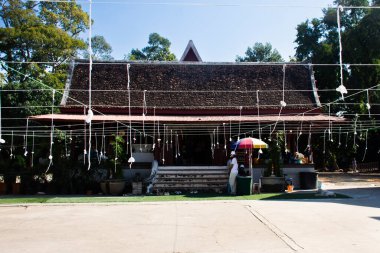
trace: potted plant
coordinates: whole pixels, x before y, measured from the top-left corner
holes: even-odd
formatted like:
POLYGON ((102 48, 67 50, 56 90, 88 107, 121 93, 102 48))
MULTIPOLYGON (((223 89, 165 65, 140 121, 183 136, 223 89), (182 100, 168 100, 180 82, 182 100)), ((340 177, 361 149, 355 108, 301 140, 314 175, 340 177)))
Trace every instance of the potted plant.
POLYGON ((4 178, 4 175, 1 174, 0 177, 0 195, 4 195, 6 192, 6 186, 4 178))
POLYGON ((272 139, 269 143, 269 148, 268 150, 269 154, 269 158, 267 161, 267 167, 265 171, 264 170, 264 175, 261 179, 261 187, 263 192, 283 192, 285 189, 285 179, 282 173, 281 166, 281 154, 280 139, 279 141, 272 139))
POLYGON ((112 158, 106 162, 107 167, 108 171, 108 179, 104 180, 99 184, 104 194, 119 195, 124 191, 125 185, 125 181, 121 165, 125 161, 124 142, 125 142, 122 136, 118 135, 114 135, 115 137, 111 144, 113 152, 113 158, 112 158))

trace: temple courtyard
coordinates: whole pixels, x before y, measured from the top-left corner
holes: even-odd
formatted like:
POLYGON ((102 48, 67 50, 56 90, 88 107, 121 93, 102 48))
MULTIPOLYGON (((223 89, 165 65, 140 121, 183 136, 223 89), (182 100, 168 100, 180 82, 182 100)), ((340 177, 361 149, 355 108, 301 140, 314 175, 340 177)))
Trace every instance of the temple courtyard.
POLYGON ((214 252, 374 252, 380 248, 380 183, 379 176, 353 176, 321 174, 320 178, 324 183, 325 188, 335 192, 348 195, 353 198, 338 199, 340 198, 281 201, 258 200, 238 200, 163 202, 123 203, 57 204, 21 204, 0 206, 0 247, 2 252, 214 252))

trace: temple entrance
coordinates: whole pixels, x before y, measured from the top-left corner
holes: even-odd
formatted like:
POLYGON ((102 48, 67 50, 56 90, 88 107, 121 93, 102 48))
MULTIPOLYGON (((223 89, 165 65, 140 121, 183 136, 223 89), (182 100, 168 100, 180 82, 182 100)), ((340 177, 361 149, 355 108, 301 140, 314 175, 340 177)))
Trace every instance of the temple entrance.
POLYGON ((185 136, 183 145, 184 155, 184 165, 189 166, 212 165, 211 141, 211 140, 209 135, 195 135, 193 136, 185 136))

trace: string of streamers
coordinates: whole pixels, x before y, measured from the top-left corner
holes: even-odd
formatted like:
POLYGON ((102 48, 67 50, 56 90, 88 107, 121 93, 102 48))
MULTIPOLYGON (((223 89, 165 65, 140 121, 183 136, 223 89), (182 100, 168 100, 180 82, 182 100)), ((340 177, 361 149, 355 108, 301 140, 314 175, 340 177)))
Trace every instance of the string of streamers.
POLYGON ((342 146, 341 145, 341 127, 339 127, 339 132, 338 143, 338 147, 342 146))
POLYGON ((367 99, 366 108, 367 106, 368 114, 369 119, 371 116, 370 108, 371 110, 371 108, 369 96, 369 91, 370 90, 366 89, 367 99))
POLYGON ((328 113, 329 111, 328 120, 329 118, 328 123, 329 128, 328 131, 329 141, 332 142, 333 142, 332 135, 332 128, 331 113, 331 105, 329 102, 328 107, 328 113))
POLYGON ((5 141, 2 137, 2 113, 1 115, 2 107, 2 102, 1 98, 2 94, 2 86, 0 83, 0 144, 4 144, 5 142, 5 141))
POLYGON ((100 159, 98 160, 98 164, 100 164, 105 155, 103 151, 105 150, 103 150, 104 148, 105 137, 104 130, 104 122, 103 120, 102 127, 102 135, 101 142, 100 155, 100 159))
POLYGON ((323 154, 327 153, 326 152, 326 143, 325 138, 326 140, 326 135, 327 129, 325 129, 323 137, 323 154))
POLYGON ((285 153, 288 153, 289 150, 287 148, 287 140, 285 121, 283 121, 283 125, 284 139, 284 145, 285 153))
POLYGON ((240 134, 241 127, 241 123, 242 111, 243 107, 241 105, 239 108, 240 111, 239 122, 238 139, 239 142, 240 138, 240 136, 241 132, 240 134))
POLYGON ((170 139, 171 149, 173 149, 173 132, 171 128, 170 133, 170 139))
POLYGON ((223 123, 223 130, 224 144, 224 148, 226 156, 228 155, 227 152, 227 144, 226 135, 225 124, 227 123, 223 123))
POLYGON ((348 93, 346 88, 343 83, 343 69, 342 52, 342 48, 341 31, 340 12, 343 12, 344 9, 343 8, 340 4, 337 8, 337 18, 338 30, 339 48, 339 57, 340 75, 340 86, 335 90, 341 93, 341 97, 343 101, 344 99, 344 94, 346 94, 348 93))
POLYGON ((92 139, 91 141, 92 135, 92 120, 93 116, 92 105, 92 40, 92 0, 89 0, 89 40, 88 38, 89 43, 88 47, 89 59, 89 95, 88 112, 87 116, 86 121, 89 125, 89 129, 88 150, 88 157, 87 155, 88 161, 88 170, 90 170, 91 166, 91 151, 92 139))
POLYGON ((34 165, 34 154, 35 138, 35 133, 33 130, 32 135, 32 144, 31 159, 31 166, 33 169, 34 165))
POLYGON ((358 115, 356 115, 354 122, 354 130, 353 145, 353 146, 356 151, 356 145, 357 129, 357 125, 358 115))
POLYGON ((179 142, 179 136, 177 131, 176 134, 176 151, 177 149, 176 155, 176 159, 178 157, 179 158, 181 156, 179 142))
POLYGON ((114 172, 116 176, 117 167, 118 153, 118 141, 119 129, 118 131, 119 127, 118 123, 117 121, 116 128, 115 143, 115 155, 114 168, 114 172))
POLYGON ((143 119, 142 121, 143 125, 143 131, 144 137, 146 136, 145 129, 145 117, 147 114, 147 110, 146 95, 147 90, 144 90, 143 93, 143 119))
POLYGON ((310 149, 311 147, 311 135, 312 137, 311 132, 311 126, 312 126, 310 123, 309 128, 308 141, 308 145, 307 145, 310 149))
POLYGON ((300 128, 300 130, 299 132, 297 127, 297 141, 296 139, 297 143, 297 153, 299 149, 298 148, 299 140, 303 132, 302 133, 303 129, 304 114, 303 112, 302 116, 300 128))
POLYGON ((217 126, 216 135, 217 140, 216 141, 217 148, 219 148, 219 126, 217 126))
POLYGON ((257 106, 257 110, 258 122, 259 136, 260 141, 261 139, 261 134, 260 119, 260 114, 259 99, 259 90, 257 90, 256 92, 257 106))
POLYGON ((64 138, 65 152, 65 157, 68 158, 68 154, 67 141, 67 134, 65 130, 64 134, 64 138))
POLYGON ((366 144, 364 153, 363 157, 362 162, 364 162, 366 155, 368 147, 368 129, 366 129, 365 138, 365 142, 366 144))
POLYGON ((229 140, 231 143, 232 139, 232 129, 231 131, 232 125, 231 121, 230 119, 229 126, 229 140))
POLYGON ((273 130, 270 131, 270 136, 274 132, 279 121, 281 116, 282 110, 287 105, 285 101, 285 89, 286 71, 286 64, 284 64, 283 67, 282 71, 283 71, 282 91, 282 100, 280 102, 280 108, 277 119, 274 125, 273 130))
POLYGON ((345 148, 347 148, 348 144, 348 142, 349 132, 346 132, 346 139, 345 148))
POLYGON ((166 131, 166 126, 164 123, 163 127, 164 126, 163 138, 163 142, 162 155, 162 162, 164 166, 165 163, 165 143, 166 139, 165 141, 166 131))
POLYGON ((28 136, 29 122, 29 118, 27 118, 26 124, 25 139, 24 154, 25 158, 28 154, 28 136))
POLYGON ((53 145, 53 138, 54 128, 53 115, 54 111, 55 97, 55 89, 53 89, 52 92, 52 98, 51 115, 51 123, 50 140, 50 144, 49 155, 48 160, 49 158, 49 164, 47 170, 44 172, 46 173, 48 172, 50 168, 53 163, 53 157, 52 153, 53 145))
POLYGON ((10 154, 10 158, 13 159, 14 159, 14 153, 13 155, 14 147, 14 141, 13 143, 14 137, 14 132, 12 129, 11 136, 11 143, 10 154))
POLYGON ((155 111, 156 107, 154 107, 154 111, 153 122, 153 139, 152 150, 156 149, 155 148, 155 144, 156 146, 155 142, 156 138, 155 140, 155 131, 156 127, 155 126, 156 122, 156 118, 155 111))
POLYGON ((95 133, 95 150, 97 158, 98 164, 100 164, 101 158, 100 153, 98 149, 98 137, 96 131, 95 133))
POLYGON ((165 139, 166 147, 166 151, 169 151, 169 129, 167 125, 166 127, 166 132, 165 139))
MULTIPOLYGON (((83 150, 84 154, 83 159, 83 163, 85 166, 87 151, 87 129, 86 122, 84 122, 84 148, 83 150)), ((84 115, 86 115, 86 109, 84 106, 84 115)))
POLYGON ((296 142, 296 151, 298 154, 299 150, 299 136, 300 136, 299 132, 299 128, 297 128, 296 133, 297 137, 296 142))
MULTIPOLYGON (((132 130, 131 113, 131 99, 130 82, 130 73, 129 75, 130 64, 127 64, 127 81, 128 99, 128 103, 129 121, 129 129, 130 137, 132 137, 132 130)), ((131 168, 133 163, 135 162, 135 158, 133 156, 132 141, 130 141, 130 158, 128 159, 128 163, 130 163, 129 167, 131 168)))

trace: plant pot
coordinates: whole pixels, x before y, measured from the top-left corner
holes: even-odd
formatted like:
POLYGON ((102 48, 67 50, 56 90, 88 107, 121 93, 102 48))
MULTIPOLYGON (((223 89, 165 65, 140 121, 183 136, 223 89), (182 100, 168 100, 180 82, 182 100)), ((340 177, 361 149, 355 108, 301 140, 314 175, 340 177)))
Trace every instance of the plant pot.
POLYGON ((285 188, 285 178, 283 177, 279 177, 271 176, 269 177, 261 177, 261 191, 264 192, 284 192, 285 188))
POLYGON ((4 195, 6 192, 6 184, 2 182, 0 184, 0 195, 4 195))
POLYGON ((125 185, 125 181, 123 180, 113 179, 111 180, 106 180, 100 183, 100 186, 103 193, 107 195, 109 194, 112 195, 119 195, 124 191, 125 185))
POLYGON ((20 194, 21 183, 13 183, 12 186, 12 194, 16 195, 20 194))

